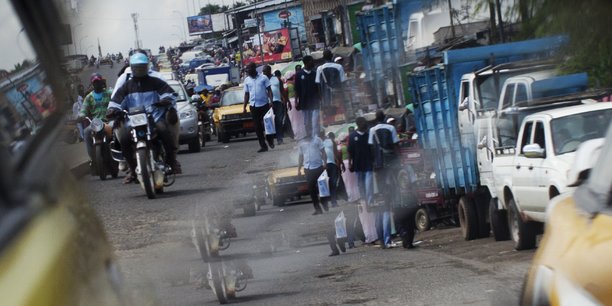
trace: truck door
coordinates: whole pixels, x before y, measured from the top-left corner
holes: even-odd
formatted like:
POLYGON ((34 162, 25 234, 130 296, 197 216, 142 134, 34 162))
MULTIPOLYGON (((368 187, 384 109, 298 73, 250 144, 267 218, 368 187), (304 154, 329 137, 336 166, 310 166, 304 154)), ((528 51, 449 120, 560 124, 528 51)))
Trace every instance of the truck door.
MULTIPOLYGON (((529 158, 528 169, 531 173, 533 193, 528 196, 533 199, 533 205, 530 210, 538 212, 545 212, 549 200, 548 187, 547 189, 546 166, 547 156, 549 155, 546 150, 544 158, 529 158)), ((546 140, 545 125, 543 121, 536 121, 535 126, 534 135, 532 143, 536 143, 540 145, 541 148, 548 149, 546 146, 547 141, 546 140)))
POLYGON ((531 192, 531 189, 533 170, 529 170, 528 164, 532 161, 528 158, 524 156, 523 149, 524 146, 531 143, 532 140, 534 121, 529 121, 524 124, 523 132, 520 141, 517 146, 517 151, 513 162, 514 166, 512 170, 512 189, 514 198, 517 204, 524 210, 529 210, 528 207, 534 205, 530 201, 529 197, 525 196, 531 192))

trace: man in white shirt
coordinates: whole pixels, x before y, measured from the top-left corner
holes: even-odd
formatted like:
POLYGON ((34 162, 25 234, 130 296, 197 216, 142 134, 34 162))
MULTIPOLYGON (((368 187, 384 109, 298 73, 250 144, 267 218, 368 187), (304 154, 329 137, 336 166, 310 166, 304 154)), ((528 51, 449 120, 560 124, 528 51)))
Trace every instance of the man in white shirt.
MULTIPOLYGON (((325 166, 324 162, 327 158, 323 142, 316 134, 314 137, 305 137, 299 141, 299 157, 298 176, 302 175, 301 170, 303 166, 308 186, 311 199, 312 199, 315 210, 314 215, 322 214, 320 203, 319 205, 318 185, 317 181, 319 177, 325 170, 325 166)), ((328 212, 328 207, 326 202, 323 202, 323 209, 328 212)))
MULTIPOLYGON (((370 129, 368 142, 374 149, 374 165, 379 192, 382 190, 396 190, 397 186, 393 186, 395 181, 393 177, 395 169, 394 165, 397 161, 399 146, 399 138, 395 127, 389 124, 385 123, 385 113, 381 110, 376 111, 376 120, 379 123, 370 129)), ((384 204, 379 208, 376 225, 379 238, 382 238, 383 248, 395 247, 391 239, 391 209, 394 204, 393 201, 393 193, 389 192, 382 192, 384 196, 384 204)))
POLYGON ((254 122, 256 132, 260 146, 260 150, 256 151, 259 153, 268 151, 268 145, 273 149, 274 147, 273 139, 274 135, 265 135, 263 119, 265 115, 271 107, 272 95, 270 87, 270 80, 265 75, 257 73, 256 64, 251 61, 246 68, 248 76, 245 78, 244 85, 244 94, 243 113, 247 112, 246 106, 249 102, 251 112, 254 122), (266 146, 266 139, 268 143, 266 146))
POLYGON ((263 74, 268 77, 270 81, 270 85, 272 93, 272 107, 274 112, 275 118, 275 124, 277 144, 283 144, 283 123, 286 111, 285 108, 285 104, 288 102, 284 93, 284 86, 281 80, 281 74, 279 70, 275 71, 274 75, 272 75, 271 67, 267 64, 263 69, 263 74))
POLYGON ((323 57, 327 62, 317 68, 315 82, 320 85, 321 89, 322 103, 323 107, 330 106, 334 98, 332 90, 342 88, 343 84, 347 79, 343 66, 332 61, 333 55, 330 50, 324 50, 323 57))

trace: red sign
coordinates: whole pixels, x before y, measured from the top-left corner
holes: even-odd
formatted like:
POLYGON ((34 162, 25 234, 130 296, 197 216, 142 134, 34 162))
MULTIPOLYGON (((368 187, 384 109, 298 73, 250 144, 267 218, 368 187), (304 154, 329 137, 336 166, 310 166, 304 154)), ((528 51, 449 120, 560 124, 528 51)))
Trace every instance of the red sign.
POLYGON ((282 29, 265 32, 261 34, 262 45, 257 45, 257 41, 244 43, 242 52, 243 60, 243 64, 245 65, 251 62, 258 64, 262 64, 262 53, 263 55, 263 63, 279 62, 292 60, 292 51, 289 34, 289 29, 285 28, 282 29))
POLYGON ((283 10, 279 12, 278 17, 281 19, 286 19, 290 17, 292 15, 290 11, 286 10, 283 10))

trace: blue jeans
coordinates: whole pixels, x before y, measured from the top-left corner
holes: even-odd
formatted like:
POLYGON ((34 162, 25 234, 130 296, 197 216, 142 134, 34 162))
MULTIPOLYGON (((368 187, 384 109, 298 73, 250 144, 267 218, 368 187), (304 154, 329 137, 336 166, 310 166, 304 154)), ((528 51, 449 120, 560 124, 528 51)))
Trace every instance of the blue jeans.
POLYGON ((388 208, 384 208, 384 210, 377 212, 376 221, 376 226, 379 239, 383 239, 385 247, 386 246, 392 243, 391 236, 391 217, 390 219, 391 214, 388 208))
POLYGON ((366 201, 366 205, 373 204, 373 194, 374 196, 373 187, 373 171, 368 171, 360 172, 362 171, 357 171, 358 186, 361 198, 366 201))
POLYGON ((306 136, 314 137, 319 135, 320 131, 320 121, 319 117, 320 111, 319 109, 316 109, 312 110, 303 110, 304 114, 304 120, 306 136))

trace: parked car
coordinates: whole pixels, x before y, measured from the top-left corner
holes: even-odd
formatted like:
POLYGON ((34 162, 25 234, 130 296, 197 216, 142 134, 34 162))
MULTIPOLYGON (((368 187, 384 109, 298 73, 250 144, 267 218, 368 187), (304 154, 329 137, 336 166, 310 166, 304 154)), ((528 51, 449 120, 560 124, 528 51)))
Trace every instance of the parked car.
POLYGON ((243 113, 244 91, 242 86, 226 89, 222 95, 220 105, 213 111, 213 119, 219 142, 228 143, 231 136, 237 136, 240 134, 244 134, 255 131, 254 122, 251 115, 249 105, 247 105, 247 112, 243 113))
POLYGON ((178 94, 177 99, 177 108, 179 115, 180 122, 179 145, 188 144, 190 152, 199 152, 204 145, 205 147, 205 135, 202 126, 198 120, 198 115, 197 108, 192 104, 190 99, 187 95, 184 87, 180 82, 173 80, 168 80, 167 82, 174 90, 178 94))
POLYGON ((578 186, 574 193, 563 195, 550 201, 547 211, 547 223, 543 238, 526 277, 520 304, 527 305, 612 305, 612 263, 608 260, 612 251, 612 173, 612 125, 610 125, 604 142, 601 147, 583 144, 577 153, 576 160, 596 161, 591 170, 586 170, 577 162, 571 171, 577 174, 573 184, 578 186))

